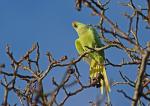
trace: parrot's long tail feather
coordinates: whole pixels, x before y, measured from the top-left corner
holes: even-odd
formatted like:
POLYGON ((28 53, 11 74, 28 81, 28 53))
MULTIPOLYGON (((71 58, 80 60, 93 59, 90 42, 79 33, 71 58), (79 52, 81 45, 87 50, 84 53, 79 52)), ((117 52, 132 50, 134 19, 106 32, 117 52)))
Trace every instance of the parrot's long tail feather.
POLYGON ((106 93, 108 94, 110 91, 110 87, 109 82, 107 76, 106 70, 104 65, 99 65, 94 59, 92 62, 91 60, 90 69, 90 77, 91 79, 96 78, 97 78, 97 75, 99 75, 99 79, 98 77, 100 88, 101 94, 103 94, 104 85, 105 87, 106 93))
POLYGON ((107 76, 106 70, 103 64, 102 69, 103 69, 102 74, 104 79, 105 87, 107 93, 110 92, 110 87, 109 82, 107 76))

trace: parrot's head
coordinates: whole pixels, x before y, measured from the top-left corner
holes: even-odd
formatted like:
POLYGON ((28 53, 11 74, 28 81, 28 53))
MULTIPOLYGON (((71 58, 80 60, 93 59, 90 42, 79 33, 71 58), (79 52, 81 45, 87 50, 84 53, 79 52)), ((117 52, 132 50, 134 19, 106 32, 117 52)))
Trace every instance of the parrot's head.
POLYGON ((87 32, 90 27, 90 26, 87 25, 76 21, 72 22, 72 25, 74 29, 75 29, 79 36, 82 35, 83 35, 83 33, 87 32))

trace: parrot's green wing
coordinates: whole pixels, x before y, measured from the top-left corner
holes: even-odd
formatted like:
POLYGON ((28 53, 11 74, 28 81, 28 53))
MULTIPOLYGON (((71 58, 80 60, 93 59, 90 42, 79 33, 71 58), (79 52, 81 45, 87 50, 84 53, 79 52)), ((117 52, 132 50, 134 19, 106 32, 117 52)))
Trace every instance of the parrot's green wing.
MULTIPOLYGON (((75 44, 76 50, 78 51, 79 55, 83 54, 85 51, 83 48, 79 39, 76 39, 75 44)), ((84 56, 83 60, 84 59, 89 65, 91 63, 91 59, 88 55, 84 56)))
POLYGON ((75 46, 79 54, 81 54, 85 52, 81 44, 79 39, 76 39, 75 44, 75 46))

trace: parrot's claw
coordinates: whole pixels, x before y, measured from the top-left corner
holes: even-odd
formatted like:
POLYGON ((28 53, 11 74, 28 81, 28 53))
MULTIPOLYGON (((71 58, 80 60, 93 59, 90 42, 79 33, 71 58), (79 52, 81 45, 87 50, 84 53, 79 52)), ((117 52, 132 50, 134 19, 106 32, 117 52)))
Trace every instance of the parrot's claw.
POLYGON ((98 88, 102 85, 98 82, 100 82, 98 78, 95 77, 95 78, 90 79, 90 85, 94 87, 98 88))
POLYGON ((99 80, 104 80, 104 78, 102 74, 100 73, 99 73, 95 76, 97 77, 91 78, 90 79, 90 84, 94 87, 98 88, 101 87, 101 82, 100 84, 101 81, 99 80))

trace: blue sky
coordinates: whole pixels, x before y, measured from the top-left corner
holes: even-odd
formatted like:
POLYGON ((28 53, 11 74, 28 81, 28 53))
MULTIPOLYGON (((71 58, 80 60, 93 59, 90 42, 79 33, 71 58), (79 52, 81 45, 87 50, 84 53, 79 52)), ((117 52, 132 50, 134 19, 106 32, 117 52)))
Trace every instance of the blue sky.
MULTIPOLYGON (((28 50, 32 45, 34 43, 38 42, 40 46, 41 56, 42 57, 41 62, 43 70, 46 69, 47 62, 46 61, 46 51, 50 51, 57 60, 62 56, 67 55, 70 60, 77 57, 77 53, 75 49, 74 42, 77 37, 76 33, 73 29, 71 25, 72 22, 77 20, 88 24, 96 24, 99 22, 99 18, 90 15, 90 9, 83 8, 81 12, 75 11, 74 0, 33 0, 0 0, 0 41, 1 39, 0 46, 0 63, 6 63, 9 67, 10 63, 5 53, 5 48, 6 44, 11 44, 11 49, 16 57, 18 58, 24 54, 26 50, 28 50)), ((96 100, 96 97, 100 94, 99 89, 93 88, 85 91, 71 98, 66 102, 65 106, 89 106, 89 101, 96 100)), ((123 30, 127 30, 124 27, 125 23, 127 22, 125 18, 120 16, 122 12, 128 11, 127 7, 126 9, 121 9, 117 2, 112 1, 110 5, 111 8, 108 12, 109 17, 113 19, 114 21, 119 23, 123 30)), ((134 79, 135 75, 134 69, 137 67, 130 67, 130 74, 128 69, 128 67, 117 68, 107 67, 108 73, 109 78, 116 81, 122 80, 120 76, 118 71, 121 71, 134 79)), ((110 95, 112 100, 112 104, 115 106, 119 105, 126 106, 132 103, 126 99, 120 94, 116 92, 117 87, 114 86, 110 95)), ((119 63, 123 57, 123 55, 120 55, 121 51, 114 49, 106 50, 106 57, 112 60, 116 63, 119 63)), ((88 65, 81 61, 78 65, 80 71, 82 76, 83 81, 87 82, 88 78, 88 65)), ((49 77, 55 76, 56 77, 63 74, 62 69, 58 68, 53 71, 49 77)), ((119 87, 117 88, 122 88, 130 92, 130 96, 132 96, 132 89, 125 87, 119 87)), ((150 37, 146 37, 141 39, 141 43, 144 44, 150 37)), ((0 94, 2 94, 3 90, 0 85, 0 94)), ((45 90, 50 86, 47 84, 45 90)), ((47 78, 47 81, 52 78, 47 78)), ((14 98, 10 98, 9 101, 10 101, 14 98)), ((2 100, 0 97, 0 104, 2 100)), ((16 103, 13 100, 12 103, 16 103)), ((59 98, 62 99, 61 95, 59 98)), ((115 0, 118 1, 120 0, 115 0)), ((19 85, 22 86, 24 85, 19 85)))

